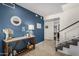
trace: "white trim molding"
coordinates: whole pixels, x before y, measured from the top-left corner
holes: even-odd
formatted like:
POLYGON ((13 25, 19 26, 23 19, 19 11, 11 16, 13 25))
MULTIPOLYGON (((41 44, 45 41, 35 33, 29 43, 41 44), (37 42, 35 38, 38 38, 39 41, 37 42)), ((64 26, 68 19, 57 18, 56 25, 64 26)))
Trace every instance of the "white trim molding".
POLYGON ((44 41, 41 42, 35 45, 37 46, 44 43, 44 41))
POLYGON ((4 5, 13 9, 15 9, 15 4, 14 3, 10 3, 12 6, 13 4, 13 7, 9 5, 6 3, 2 3, 2 5, 4 5))

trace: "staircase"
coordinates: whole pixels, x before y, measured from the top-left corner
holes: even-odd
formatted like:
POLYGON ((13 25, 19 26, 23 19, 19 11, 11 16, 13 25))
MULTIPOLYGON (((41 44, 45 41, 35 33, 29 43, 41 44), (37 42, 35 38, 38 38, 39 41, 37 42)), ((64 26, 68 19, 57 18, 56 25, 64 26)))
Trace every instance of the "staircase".
POLYGON ((79 52, 78 54, 79 48, 79 38, 74 38, 76 39, 72 39, 68 41, 66 41, 57 45, 56 50, 57 51, 58 51, 65 54, 70 55, 78 56, 77 55, 79 56, 79 52))

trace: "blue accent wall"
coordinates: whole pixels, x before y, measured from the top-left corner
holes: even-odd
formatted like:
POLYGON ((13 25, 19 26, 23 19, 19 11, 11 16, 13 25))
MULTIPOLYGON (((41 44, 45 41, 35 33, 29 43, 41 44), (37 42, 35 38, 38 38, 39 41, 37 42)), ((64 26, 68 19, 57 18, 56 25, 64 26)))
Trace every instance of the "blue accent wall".
MULTIPOLYGON (((15 9, 13 9, 4 5, 0 4, 0 53, 4 53, 3 52, 3 48, 2 48, 4 44, 3 41, 4 37, 5 39, 5 35, 6 34, 2 33, 2 30, 5 28, 9 28, 13 29, 14 32, 13 37, 19 37, 25 35, 25 31, 22 31, 22 27, 25 27, 25 25, 32 24, 35 26, 35 30, 33 31, 35 36, 36 36, 36 39, 37 43, 38 43, 44 40, 44 22, 43 17, 41 20, 40 16, 41 17, 39 14, 37 18, 35 15, 37 14, 35 13, 20 6, 15 4, 15 9), (12 25, 10 20, 12 16, 17 16, 21 18, 22 20, 22 22, 20 26, 16 26, 12 25), (41 23, 42 27, 41 29, 37 29, 36 27, 36 23, 41 23)), ((20 49, 24 48, 26 44, 22 41, 21 41, 19 45, 18 43, 18 46, 16 48, 17 50, 20 49)), ((14 43, 11 44, 14 45, 14 43)), ((27 31, 27 28, 26 29, 27 31)), ((0 54, 0 55, 1 55, 2 54, 0 54)))

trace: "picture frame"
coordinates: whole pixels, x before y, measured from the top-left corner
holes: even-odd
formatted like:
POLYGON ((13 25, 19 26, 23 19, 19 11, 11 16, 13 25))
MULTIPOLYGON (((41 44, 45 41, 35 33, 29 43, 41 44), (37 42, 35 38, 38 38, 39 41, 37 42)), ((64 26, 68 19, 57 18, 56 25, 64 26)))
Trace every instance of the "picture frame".
POLYGON ((22 21, 20 17, 16 16, 12 16, 10 20, 12 25, 17 26, 21 25, 22 21))
POLYGON ((36 25, 37 29, 41 29, 42 27, 41 23, 38 23, 36 24, 37 26, 36 25))

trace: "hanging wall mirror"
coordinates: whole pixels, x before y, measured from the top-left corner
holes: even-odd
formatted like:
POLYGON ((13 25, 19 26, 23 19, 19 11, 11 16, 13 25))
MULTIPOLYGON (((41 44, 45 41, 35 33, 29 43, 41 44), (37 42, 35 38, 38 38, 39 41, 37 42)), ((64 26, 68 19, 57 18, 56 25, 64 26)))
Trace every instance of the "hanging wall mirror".
POLYGON ((15 16, 11 17, 11 23, 15 26, 19 26, 21 24, 21 20, 18 16, 15 16))

